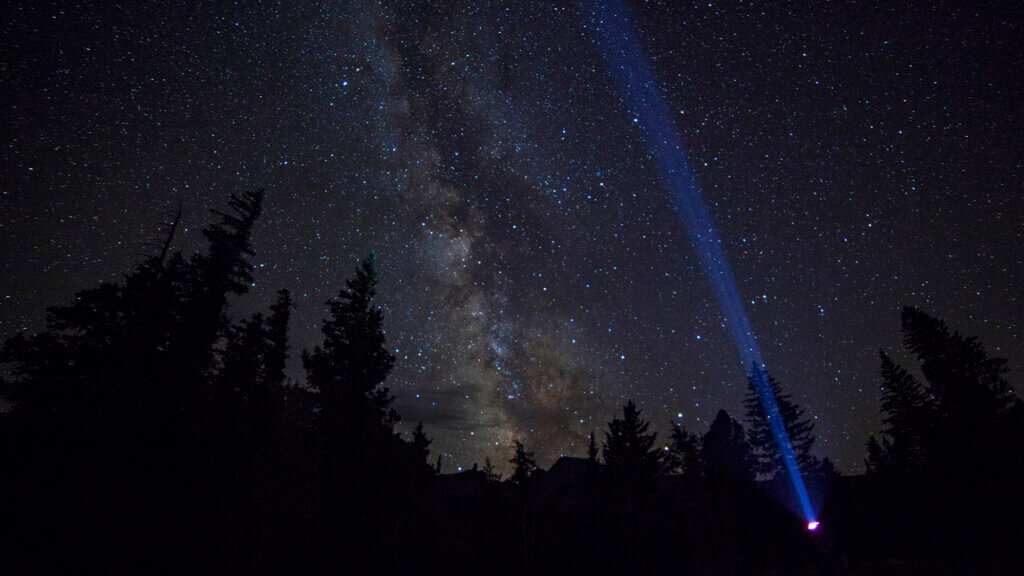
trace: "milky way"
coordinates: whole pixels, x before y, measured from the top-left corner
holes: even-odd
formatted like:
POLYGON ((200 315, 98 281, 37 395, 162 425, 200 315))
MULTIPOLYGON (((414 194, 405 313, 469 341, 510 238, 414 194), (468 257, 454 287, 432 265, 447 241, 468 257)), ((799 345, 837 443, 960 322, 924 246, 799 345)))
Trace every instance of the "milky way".
MULTIPOLYGON (((739 417, 746 383, 723 317, 627 101, 623 100, 594 40, 599 14, 587 3, 513 2, 488 6, 414 2, 232 5, 169 3, 102 9, 61 3, 15 3, 3 9, 5 141, 0 168, 0 336, 41 328, 44 306, 68 301, 77 289, 116 279, 134 264, 165 213, 183 201, 187 228, 179 247, 187 251, 203 246, 198 232, 229 191, 266 186, 269 204, 256 232, 256 286, 235 304, 235 318, 266 306, 281 286, 298 297, 291 339, 296 350, 316 344, 325 303, 371 248, 380 254, 388 345, 398 359, 390 381, 405 430, 422 419, 449 471, 475 462, 508 460, 510 440, 519 436, 546 467, 560 454, 582 454, 590 430, 602 428, 626 399, 634 398, 662 435, 675 420, 701 433, 720 406, 739 417)), ((688 152, 769 368, 817 423, 818 451, 847 472, 861 469, 866 435, 878 428, 877 349, 899 352, 899 307, 914 304, 983 339, 991 353, 1010 358, 1014 383, 1024 363, 1020 343, 1023 197, 1020 180, 1024 58, 1020 14, 991 4, 958 10, 832 5, 794 9, 745 3, 627 3, 657 83, 688 152)), ((288 372, 303 377, 294 356, 288 372)))

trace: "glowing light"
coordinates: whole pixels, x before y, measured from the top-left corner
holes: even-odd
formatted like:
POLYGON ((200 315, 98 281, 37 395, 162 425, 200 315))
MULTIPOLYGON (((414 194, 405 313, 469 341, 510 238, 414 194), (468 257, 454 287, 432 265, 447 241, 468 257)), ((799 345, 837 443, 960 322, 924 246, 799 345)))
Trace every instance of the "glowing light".
POLYGON ((700 260, 725 319, 723 326, 727 325, 744 365, 756 367, 754 385, 785 464, 786 470, 805 518, 810 523, 817 524, 789 438, 781 419, 776 401, 763 371, 764 364, 732 271, 695 176, 687 161, 682 140, 674 129, 672 117, 661 95, 656 81, 620 0, 605 0, 596 3, 598 41, 610 72, 618 83, 624 102, 659 169, 662 179, 671 192, 674 207, 686 229, 692 245, 700 260))
POLYGON ((808 522, 807 527, 808 531, 813 531, 817 530, 820 525, 820 522, 816 521, 815 521, 808 522))

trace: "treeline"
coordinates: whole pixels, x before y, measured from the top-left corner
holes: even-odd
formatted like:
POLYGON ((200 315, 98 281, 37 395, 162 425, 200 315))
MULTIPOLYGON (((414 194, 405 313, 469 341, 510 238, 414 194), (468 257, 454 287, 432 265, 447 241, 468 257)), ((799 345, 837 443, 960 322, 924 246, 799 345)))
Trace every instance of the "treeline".
POLYGON ((490 461, 461 474, 443 475, 421 424, 406 441, 394 429, 399 420, 386 381, 395 361, 385 346, 381 312, 376 303, 376 255, 368 256, 327 306, 320 345, 300 354, 307 381, 300 386, 286 378, 291 295, 283 289, 267 310, 232 324, 227 315, 229 300, 251 286, 251 231, 262 210, 263 192, 233 195, 204 232, 208 250, 188 257, 173 248, 181 211, 172 217, 149 255, 122 281, 79 292, 71 304, 50 309, 44 332, 17 335, 5 343, 1 360, 13 368, 0 390, 12 408, 1 416, 4 563, 16 572, 322 572, 389 573, 402 571, 471 573, 642 572, 753 573, 810 566, 833 568, 900 557, 1011 563, 1012 532, 997 528, 1024 509, 1018 489, 1023 408, 1004 378, 1007 361, 988 358, 978 341, 950 331, 942 322, 910 307, 903 314, 906 350, 918 361, 922 381, 882 354, 883 432, 868 442, 867 478, 844 478, 812 454, 813 422, 762 367, 750 366, 744 425, 722 410, 703 435, 675 424, 661 443, 632 401, 609 423, 600 440, 592 433, 586 458, 563 458, 548 471, 537 469, 533 456, 517 439, 508 456, 513 472, 505 482, 490 461), (819 533, 807 533, 783 473, 784 465, 756 390, 772 389, 778 410, 823 522, 819 533))
POLYGON ((1024 569, 1019 552, 1019 523, 1024 506, 1022 454, 1024 450, 1024 406, 1007 381, 1007 359, 989 357, 978 339, 949 329, 944 322, 914 308, 904 308, 901 319, 904 348, 913 365, 911 371, 895 362, 885 351, 880 351, 881 416, 884 428, 867 440, 867 482, 864 490, 871 504, 842 511, 855 526, 873 525, 871 539, 849 534, 850 545, 883 553, 912 553, 924 555, 941 549, 950 560, 963 561, 979 557, 996 558, 1024 569))

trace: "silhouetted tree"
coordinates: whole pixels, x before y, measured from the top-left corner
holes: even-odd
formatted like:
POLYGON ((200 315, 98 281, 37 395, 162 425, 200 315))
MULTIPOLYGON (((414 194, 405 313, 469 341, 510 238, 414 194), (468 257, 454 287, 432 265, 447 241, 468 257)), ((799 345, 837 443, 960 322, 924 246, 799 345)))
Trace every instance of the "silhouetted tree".
POLYGON ((819 458, 817 467, 811 470, 808 475, 811 477, 832 481, 841 475, 839 471, 829 457, 819 458))
POLYGON ((523 484, 529 479, 537 468, 533 452, 527 452, 521 442, 518 438, 513 440, 514 444, 514 455, 509 461, 513 466, 513 472, 510 480, 518 484, 523 484))
POLYGON ((876 436, 871 434, 866 443, 866 449, 865 468, 868 474, 875 474, 881 472, 886 469, 888 460, 887 449, 883 444, 884 440, 881 443, 876 436))
POLYGON ((485 460, 485 464, 482 470, 489 481, 497 482, 501 480, 502 474, 495 471, 492 463, 490 458, 486 456, 485 460))
POLYGON ((700 437, 690 432, 679 423, 675 423, 671 432, 669 450, 666 457, 666 470, 672 473, 691 475, 692 474, 701 475, 700 452, 700 437))
POLYGON ((391 406, 394 400, 384 382, 393 365, 394 357, 384 348, 383 315, 374 301, 377 283, 376 254, 372 253, 356 268, 355 277, 346 281, 346 285, 337 297, 328 302, 329 316, 322 326, 324 341, 311 352, 305 352, 302 359, 310 385, 319 391, 320 410, 319 415, 320 428, 326 440, 330 460, 343 457, 352 469, 362 469, 364 474, 369 472, 365 469, 390 449, 395 435, 393 428, 399 417, 391 406))
POLYGON ((648 433, 649 423, 640 418, 640 411, 630 399, 623 409, 623 418, 615 418, 609 423, 603 447, 603 455, 607 471, 613 479, 639 488, 645 485, 659 473, 661 455, 658 450, 653 448, 657 433, 648 433))
POLYGON ((237 326, 229 328, 227 342, 222 355, 222 367, 217 382, 219 391, 218 395, 225 404, 224 409, 232 410, 236 407, 226 404, 237 402, 251 406, 257 402, 257 397, 264 385, 265 370, 264 366, 266 347, 264 327, 264 316, 260 313, 256 313, 249 319, 244 320, 237 326))
POLYGON ((752 364, 748 379, 748 392, 744 401, 747 421, 750 427, 749 437, 753 452, 756 473, 772 478, 786 469, 782 454, 778 446, 772 428, 773 421, 778 419, 786 431, 798 466, 802 470, 810 470, 819 464, 810 452, 815 440, 813 433, 814 423, 783 389, 779 383, 761 367, 752 364), (774 398, 776 411, 768 414, 762 397, 770 393, 774 398))
POLYGON ((174 377, 192 387, 187 393, 193 400, 198 394, 197 390, 209 374, 215 351, 214 345, 219 336, 224 334, 228 326, 225 314, 229 295, 240 295, 246 293, 252 281, 252 267, 247 258, 254 254, 250 241, 253 226, 261 214, 264 191, 258 190, 237 195, 232 192, 228 201, 229 211, 212 210, 219 220, 203 229, 203 234, 209 244, 208 252, 192 255, 187 277, 181 279, 186 294, 180 331, 171 347, 170 354, 173 359, 174 377))
MULTIPOLYGON (((142 423, 153 422, 153 410, 169 413, 202 403, 199 382, 205 381, 216 337, 226 326, 223 315, 228 293, 243 293, 251 277, 245 257, 250 254, 249 237, 252 226, 261 211, 262 191, 229 197, 231 213, 215 212, 221 219, 203 230, 210 244, 207 254, 198 253, 188 262, 178 252, 168 259, 181 211, 167 225, 167 234, 157 254, 146 258, 121 284, 107 284, 77 293, 74 304, 51 308, 46 332, 30 338, 19 335, 5 344, 4 360, 13 364, 18 383, 13 400, 27 410, 73 411, 101 421, 118 421, 139 416, 142 423)), ((56 422, 73 422, 70 416, 56 422)), ((71 427, 88 430, 80 423, 71 427)))
POLYGON ((597 464, 599 461, 599 449, 596 443, 595 436, 594 432, 592 430, 589 435, 589 440, 587 452, 587 457, 589 461, 593 464, 597 464))
POLYGON ((920 381, 883 353, 881 371, 882 435, 868 437, 866 465, 879 500, 877 513, 881 523, 902 523, 916 527, 905 536, 888 535, 896 546, 928 546, 943 555, 956 550, 959 555, 970 549, 972 555, 1001 555, 1014 546, 1003 526, 1024 511, 1024 502, 1017 487, 1024 470, 1019 459, 1006 456, 1018 451, 1024 438, 1024 411, 1004 376, 1007 370, 1007 360, 989 357, 976 337, 966 337, 948 328, 944 322, 917 309, 907 306, 900 315, 904 346, 917 359, 924 381, 920 381))
POLYGON ((754 481, 753 466, 753 459, 745 431, 740 423, 728 415, 725 410, 720 410, 708 430, 701 439, 701 459, 710 482, 721 482, 725 480, 749 483, 754 481))
POLYGON ((922 384, 883 354, 882 363, 882 402, 884 433, 889 440, 880 444, 883 460, 901 470, 918 470, 923 463, 939 467, 943 472, 933 471, 951 479, 962 476, 965 470, 994 465, 1019 440, 1014 438, 1019 426, 1020 403, 1004 376, 1008 369, 1006 359, 989 357, 977 337, 967 337, 948 328, 944 322, 912 307, 904 307, 901 317, 904 346, 917 360, 927 383, 922 384))
POLYGON ((204 230, 210 248, 188 260, 171 249, 180 219, 180 210, 165 227, 165 239, 121 282, 79 292, 71 305, 52 308, 44 332, 30 337, 17 337, 5 343, 3 360, 13 364, 16 381, 13 390, 20 437, 32 439, 31 450, 47 456, 21 460, 19 481, 26 506, 47 525, 44 539, 62 540, 90 550, 104 531, 119 535, 122 548, 155 551, 174 547, 198 554, 184 541, 198 542, 218 529, 213 523, 196 521, 202 515, 226 522, 226 516, 196 503, 222 501, 214 494, 221 475, 211 474, 221 437, 213 432, 212 389, 208 386, 217 337, 226 333, 226 296, 244 292, 249 277, 250 231, 261 210, 262 192, 254 192, 229 198, 229 213, 217 212, 219 219, 204 230), (193 528, 175 531, 171 542, 155 536, 165 526, 180 526, 186 522, 193 528))
POLYGON ((424 432, 422 422, 419 422, 413 432, 413 436, 411 444, 411 448, 413 453, 412 457, 414 462, 426 464, 430 453, 429 446, 432 441, 424 432))
POLYGON ((913 307, 904 307, 901 320, 904 344, 907 350, 916 356, 922 371, 929 384, 929 393, 934 396, 937 409, 942 416, 978 421, 986 419, 1012 407, 1018 401, 1004 375, 1008 370, 1008 361, 1001 358, 989 358, 977 337, 965 337, 957 331, 951 332, 944 322, 913 307))
POLYGON ((882 431, 887 437, 880 443, 876 440, 869 447, 870 470, 874 472, 887 468, 897 471, 919 471, 925 456, 925 444, 933 414, 932 404, 920 383, 882 350, 881 355, 881 397, 882 421, 885 426, 882 431))
POLYGON ((266 379, 269 386, 280 387, 285 384, 285 369, 287 360, 289 356, 288 333, 292 304, 290 292, 286 289, 280 289, 276 301, 271 307, 271 313, 266 322, 266 335, 267 345, 264 362, 266 379))

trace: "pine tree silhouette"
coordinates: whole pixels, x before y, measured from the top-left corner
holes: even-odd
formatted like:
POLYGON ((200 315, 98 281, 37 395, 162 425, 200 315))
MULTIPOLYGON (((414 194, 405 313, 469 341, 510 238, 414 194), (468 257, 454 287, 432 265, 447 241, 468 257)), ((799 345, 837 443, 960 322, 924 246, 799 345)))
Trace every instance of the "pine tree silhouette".
POLYGON ((932 317, 916 308, 904 307, 901 320, 905 348, 914 354, 929 385, 929 392, 935 397, 937 409, 941 415, 980 421, 1012 408, 1018 401, 1011 387, 1004 377, 1008 370, 1008 361, 1001 358, 989 358, 977 337, 965 337, 957 331, 951 332, 942 320, 932 317))
POLYGON ((591 463, 595 465, 599 463, 599 449, 596 442, 595 437, 594 431, 590 431, 589 438, 587 453, 587 458, 591 463))
POLYGON ((1009 367, 1006 359, 989 357, 979 340, 950 330, 944 322, 912 307, 905 307, 901 317, 904 346, 918 361, 927 385, 922 386, 904 370, 885 358, 882 367, 883 385, 890 388, 882 396, 884 433, 892 439, 885 453, 902 467, 917 468, 924 459, 929 466, 939 467, 940 473, 952 479, 962 476, 965 470, 992 467, 1002 460, 1020 426, 1021 403, 1004 377, 1009 367))
POLYGON ((603 455, 607 471, 613 480, 640 487, 645 485, 658 474, 660 467, 661 453, 653 448, 657 433, 648 433, 649 423, 640 418, 640 411, 630 399, 623 409, 623 418, 615 418, 609 423, 603 447, 603 455))
POLYGON ((781 385, 761 367, 752 364, 748 379, 748 392, 744 401, 746 416, 749 427, 749 437, 755 461, 755 469, 758 474, 768 477, 774 477, 786 469, 783 457, 771 428, 770 416, 766 414, 762 403, 759 387, 767 387, 773 395, 778 409, 778 416, 786 430, 798 465, 802 471, 817 468, 818 462, 810 452, 815 440, 813 433, 814 423, 783 389, 781 385))
POLYGON ((278 298, 270 308, 271 312, 266 321, 265 334, 266 332, 267 347, 265 353, 265 376, 268 386, 278 388, 285 385, 285 369, 289 353, 288 334, 291 311, 293 307, 290 292, 286 289, 280 289, 278 293, 278 298))
POLYGON ((666 470, 671 473, 690 475, 694 474, 698 475, 702 474, 702 465, 700 461, 700 437, 690 432, 680 424, 674 423, 671 431, 669 449, 665 459, 666 470))
MULTIPOLYGON (((371 252, 360 264, 337 297, 327 302, 329 314, 322 327, 324 341, 311 352, 304 352, 302 359, 307 375, 307 383, 318 392, 318 426, 324 443, 329 516, 344 512, 350 518, 397 501, 394 497, 397 482, 406 480, 393 474, 395 469, 408 469, 402 462, 409 449, 393 429, 400 417, 391 406, 394 400, 384 382, 393 365, 394 357, 384 348, 383 315, 374 300, 377 285, 376 254, 371 252)), ((359 537, 370 537, 367 531, 359 537)))
POLYGON ((519 439, 513 439, 514 447, 514 455, 509 461, 513 466, 513 472, 510 478, 511 481, 518 484, 524 484, 533 474, 537 468, 533 452, 527 452, 519 439))
POLYGON ((909 373, 894 362, 884 351, 880 351, 881 363, 881 403, 883 428, 882 432, 886 437, 880 442, 874 439, 874 444, 868 446, 869 460, 869 470, 873 472, 889 469, 893 471, 912 472, 920 471, 925 455, 925 446, 934 412, 933 406, 922 385, 909 373))
POLYGON ((383 383, 393 366, 394 357, 384 348, 383 315, 373 300, 376 293, 377 278, 375 253, 371 253, 356 270, 355 277, 346 281, 346 286, 335 299, 328 301, 329 317, 322 326, 324 341, 311 352, 303 353, 303 363, 307 372, 309 384, 319 390, 321 409, 321 425, 325 436, 339 441, 339 433, 350 434, 349 449, 358 451, 360 447, 351 445, 375 435, 391 436, 398 416, 391 407, 393 400, 388 389, 383 383))
POLYGON ((240 295, 246 293, 252 281, 252 267, 246 258, 254 254, 250 241, 253 226, 261 214, 264 191, 259 190, 238 195, 231 193, 228 202, 229 212, 211 210, 220 220, 204 229, 203 234, 209 243, 208 253, 196 253, 191 259, 190 273, 187 282, 181 331, 172 347, 171 354, 177 369, 175 376, 181 381, 192 385, 191 398, 199 396, 198 388, 210 374, 215 351, 214 343, 228 329, 225 314, 229 295, 240 295))
POLYGON ((3 359, 14 364, 17 380, 11 400, 26 411, 41 410, 69 415, 57 422, 73 422, 72 411, 115 420, 151 410, 175 409, 167 404, 184 399, 173 391, 197 379, 183 379, 183 365, 202 366, 191 374, 205 376, 210 363, 197 358, 212 359, 215 336, 223 329, 223 313, 228 292, 241 293, 246 287, 241 281, 250 279, 245 255, 250 254, 249 239, 251 228, 261 209, 262 191, 230 196, 229 204, 234 214, 218 213, 222 220, 203 231, 211 242, 210 255, 198 254, 188 263, 177 253, 168 258, 181 210, 167 226, 167 234, 156 255, 147 258, 120 284, 107 284, 79 292, 71 305, 51 308, 46 331, 30 339, 20 335, 5 343, 3 359), (193 339, 199 325, 205 326, 203 338, 193 339))
POLYGON ((886 438, 880 441, 873 433, 869 437, 866 443, 866 449, 865 466, 866 472, 870 475, 881 473, 889 469, 889 460, 887 442, 886 438))
POLYGON ((1004 376, 1007 371, 1007 360, 989 357, 976 337, 967 337, 949 329, 944 322, 912 307, 905 307, 900 315, 904 346, 915 358, 925 379, 921 382, 882 352, 881 373, 882 435, 868 437, 866 465, 873 485, 880 495, 877 513, 881 522, 900 522, 913 527, 907 535, 889 535, 889 539, 903 547, 924 548, 943 556, 956 549, 962 554, 1003 557, 1013 546, 1012 539, 1002 527, 1024 512, 1024 500, 1017 496, 1020 475, 1024 473, 1020 459, 1010 457, 1024 439, 1024 410, 1004 376))
MULTIPOLYGON (((222 354, 222 365, 218 379, 219 396, 227 401, 244 405, 256 405, 265 381, 265 361, 266 345, 264 327, 264 318, 262 313, 256 313, 249 319, 244 320, 237 326, 229 327, 227 343, 222 354)), ((234 410, 233 406, 228 409, 234 410)))
POLYGON ((165 226, 165 239, 120 283, 111 283, 79 292, 71 305, 52 308, 45 331, 33 337, 17 337, 5 343, 3 358, 13 364, 16 381, 12 387, 17 436, 32 441, 25 448, 46 456, 10 455, 19 471, 20 492, 50 540, 89 551, 101 545, 102 538, 120 538, 123 548, 136 550, 137 558, 163 555, 169 562, 172 548, 198 554, 187 542, 197 543, 217 527, 200 517, 226 518, 214 507, 202 508, 197 501, 221 502, 217 495, 223 476, 212 465, 223 444, 215 432, 209 382, 216 338, 227 329, 224 314, 228 294, 245 291, 241 280, 248 280, 249 233, 261 209, 262 193, 256 192, 230 198, 231 213, 218 213, 221 220, 205 229, 210 251, 187 260, 172 248, 181 210, 165 226))
POLYGON ((423 425, 420 421, 414 430, 411 445, 413 455, 412 458, 415 462, 426 464, 429 457, 429 446, 432 440, 426 436, 423 430, 423 425))
POLYGON ((485 475, 488 481, 498 482, 502 479, 502 474, 497 472, 494 468, 491 459, 486 456, 484 465, 482 471, 485 475))
POLYGON ((706 433, 702 436, 700 453, 706 476, 711 483, 731 482, 752 483, 754 478, 751 448, 742 425, 724 410, 720 410, 706 433))

